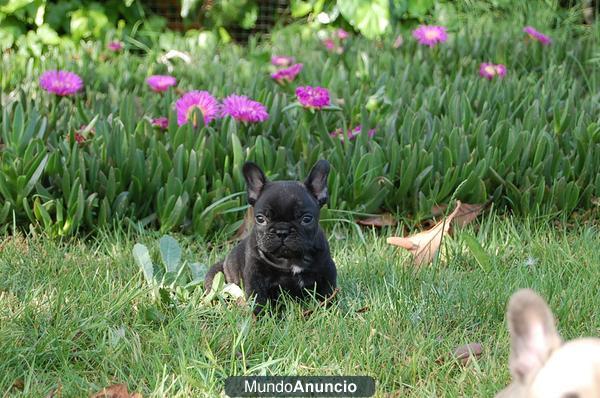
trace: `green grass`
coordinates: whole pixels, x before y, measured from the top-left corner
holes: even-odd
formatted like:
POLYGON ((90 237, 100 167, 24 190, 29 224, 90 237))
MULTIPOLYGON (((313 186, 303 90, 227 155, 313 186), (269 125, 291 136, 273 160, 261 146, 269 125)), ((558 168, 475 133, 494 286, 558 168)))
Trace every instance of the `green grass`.
MULTIPOLYGON (((85 242, 78 240, 58 242, 39 237, 4 236, 0 248, 0 394, 41 397, 60 384, 65 397, 84 396, 113 383, 124 382, 147 397, 219 396, 225 376, 246 374, 301 375, 371 375, 377 380, 377 396, 443 397, 466 396, 489 397, 508 383, 507 357, 509 350, 504 313, 508 297, 519 287, 533 287, 548 300, 559 321, 559 330, 565 338, 599 334, 600 236, 597 223, 552 223, 547 220, 520 220, 487 214, 474 232, 493 261, 490 271, 484 272, 461 243, 462 231, 446 242, 441 262, 418 270, 411 266, 408 253, 384 244, 387 234, 366 233, 366 243, 342 229, 329 233, 333 254, 339 270, 340 294, 333 308, 317 308, 307 319, 301 312, 317 305, 290 303, 279 317, 266 316, 254 322, 247 309, 219 302, 207 307, 201 303, 202 291, 195 291, 191 300, 170 313, 163 324, 148 322, 142 315, 142 309, 151 304, 151 296, 132 257, 131 248, 138 239, 155 249, 157 235, 133 238, 124 233, 113 233, 85 242), (485 353, 478 361, 464 368, 451 360, 439 364, 436 359, 448 356, 455 346, 481 341, 485 353), (23 391, 10 388, 18 378, 25 382, 23 391), (356 313, 365 306, 369 311, 356 313)), ((225 252, 222 246, 208 250, 194 239, 183 242, 185 260, 211 263, 225 252)))

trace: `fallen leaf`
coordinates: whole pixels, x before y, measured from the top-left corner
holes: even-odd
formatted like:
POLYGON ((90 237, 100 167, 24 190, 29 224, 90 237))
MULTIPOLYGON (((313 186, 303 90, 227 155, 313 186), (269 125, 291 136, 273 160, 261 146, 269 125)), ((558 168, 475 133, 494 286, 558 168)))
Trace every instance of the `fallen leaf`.
POLYGON ((138 392, 130 394, 126 385, 124 384, 116 384, 105 388, 101 391, 95 394, 90 396, 90 398, 142 398, 142 395, 138 392))
MULTIPOLYGON (((453 220, 453 224, 459 227, 463 227, 473 221, 481 212, 485 207, 488 203, 482 204, 472 204, 462 203, 461 208, 453 220)), ((437 205, 432 207, 431 212, 432 217, 437 217, 443 215, 447 209, 447 205, 437 205)))
POLYGON ((234 283, 227 283, 229 284, 225 284, 222 290, 222 293, 229 296, 234 299, 239 303, 243 304, 245 300, 245 296, 244 292, 239 286, 234 283))
POLYGON ((420 224, 421 228, 425 229, 429 229, 434 227, 436 224, 435 220, 431 219, 427 219, 429 220, 425 220, 420 224))
POLYGON ((459 211, 454 218, 453 225, 460 227, 464 227, 475 219, 481 212, 485 206, 485 204, 470 204, 462 203, 459 211))
POLYGON ((24 389, 25 383, 24 385, 24 380, 21 378, 17 378, 13 383, 11 389, 13 389, 21 391, 24 389))
POLYGON ((433 217, 437 217, 444 214, 447 208, 447 205, 442 205, 434 205, 431 210, 431 216, 433 217))
POLYGON ((425 264, 431 263, 440 247, 443 237, 449 230, 451 222, 461 208, 462 203, 457 201, 455 210, 446 218, 437 223, 434 227, 426 231, 421 232, 409 237, 388 237, 387 243, 404 248, 413 254, 415 265, 419 266, 425 264))
POLYGON ((453 358, 460 362, 462 365, 466 365, 474 358, 479 358, 483 352, 481 343, 471 343, 459 346, 454 349, 453 354, 453 358))
POLYGON ((397 220, 389 213, 384 213, 377 215, 358 220, 357 219, 357 223, 364 226, 376 227, 380 228, 386 226, 397 226, 397 220))

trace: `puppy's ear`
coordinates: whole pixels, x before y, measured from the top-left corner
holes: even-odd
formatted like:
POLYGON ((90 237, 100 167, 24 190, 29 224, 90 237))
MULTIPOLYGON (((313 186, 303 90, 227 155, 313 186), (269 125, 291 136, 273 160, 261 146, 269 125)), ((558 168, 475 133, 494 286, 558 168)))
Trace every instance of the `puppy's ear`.
POLYGON ((267 182, 267 180, 262 170, 255 164, 251 162, 246 162, 243 167, 243 173, 247 186, 248 202, 250 205, 254 205, 264 187, 267 182))
POLYGON ((313 167, 309 175, 304 183, 307 188, 314 196, 318 202, 321 207, 327 202, 328 198, 327 183, 327 179, 330 169, 329 163, 325 160, 319 160, 313 167))
POLYGON ((527 385, 544 364, 554 350, 562 344, 561 339, 556 329, 553 315, 545 301, 531 289, 522 289, 515 293, 509 302, 507 314, 509 331, 511 336, 510 370, 515 381, 527 385))

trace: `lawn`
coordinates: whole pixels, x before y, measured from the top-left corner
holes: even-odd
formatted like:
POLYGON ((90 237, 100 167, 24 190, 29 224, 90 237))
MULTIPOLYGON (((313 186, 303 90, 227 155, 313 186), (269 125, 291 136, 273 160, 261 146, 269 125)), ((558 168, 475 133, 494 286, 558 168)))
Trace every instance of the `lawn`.
MULTIPOLYGON (((134 242, 142 241, 155 253, 159 234, 146 234, 135 238, 124 232, 111 232, 88 240, 53 241, 41 236, 5 236, 0 251, 0 391, 18 396, 42 396, 61 385, 63 397, 83 396, 114 383, 123 383, 146 396, 220 396, 225 378, 230 375, 371 375, 377 380, 377 396, 467 396, 490 397, 509 382, 507 363, 509 344, 504 317, 507 298, 519 287, 532 287, 546 297, 559 320, 559 330, 565 338, 599 334, 600 236, 597 223, 513 218, 487 213, 475 224, 445 240, 443 254, 434 265, 415 269, 407 252, 387 245, 384 238, 393 232, 365 232, 364 241, 354 232, 335 227, 330 237, 333 256, 339 268, 339 294, 332 308, 289 302, 279 317, 270 315, 254 320, 247 308, 223 301, 203 304, 201 288, 162 320, 151 322, 143 314, 153 298, 131 253, 134 242), (460 238, 466 233, 475 234, 492 261, 489 269, 480 268, 460 238), (452 359, 451 353, 458 345, 479 342, 484 350, 480 358, 464 367, 452 359), (17 380, 23 390, 12 388, 17 380), (308 317, 302 311, 315 309, 308 317)), ((180 237, 185 260, 210 264, 224 253, 225 246, 208 247, 195 239, 180 237)))

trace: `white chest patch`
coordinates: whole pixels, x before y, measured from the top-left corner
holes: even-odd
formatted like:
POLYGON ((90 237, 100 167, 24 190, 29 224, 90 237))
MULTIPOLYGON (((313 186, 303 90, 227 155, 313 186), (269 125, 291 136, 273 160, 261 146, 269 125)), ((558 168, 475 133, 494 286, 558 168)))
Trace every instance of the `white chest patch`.
POLYGON ((302 273, 303 268, 300 267, 296 265, 293 265, 291 268, 293 274, 295 275, 300 273, 301 271, 302 273))

